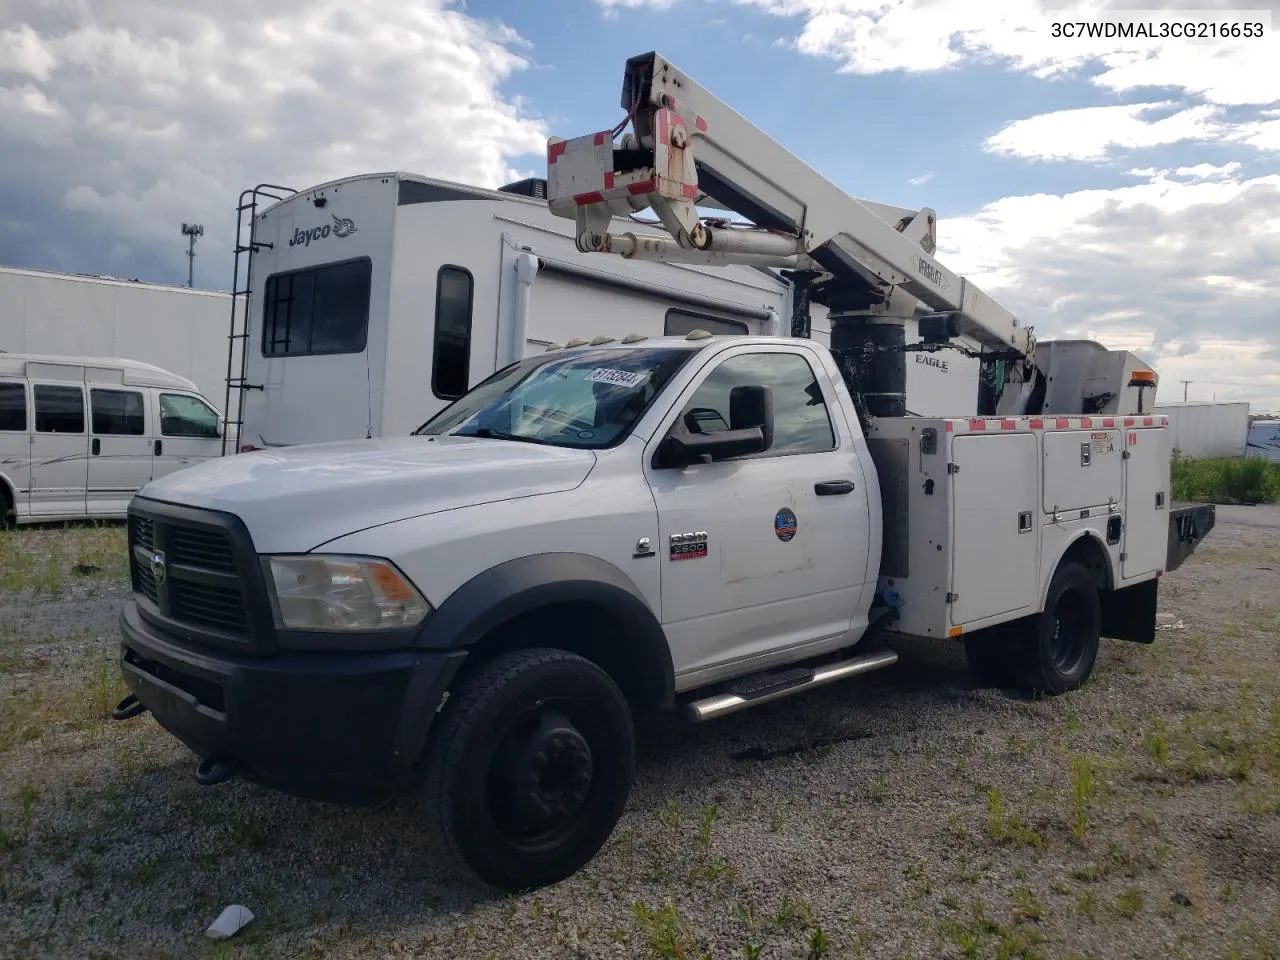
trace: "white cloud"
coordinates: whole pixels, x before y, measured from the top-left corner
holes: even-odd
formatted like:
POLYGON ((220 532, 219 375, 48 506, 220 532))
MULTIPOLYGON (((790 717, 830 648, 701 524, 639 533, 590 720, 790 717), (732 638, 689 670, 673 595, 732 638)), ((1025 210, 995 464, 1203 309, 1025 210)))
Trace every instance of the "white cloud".
POLYGON ((184 220, 207 221, 197 267, 209 283, 226 284, 231 271, 211 263, 231 247, 232 207, 240 189, 265 180, 299 187, 354 173, 399 168, 482 185, 498 185, 544 150, 546 130, 499 86, 528 65, 522 38, 503 25, 469 17, 451 0, 349 4, 336 0, 283 0, 270 4, 238 0, 206 5, 107 0, 49 3, 44 0, 9 0, 0 37, 0 205, 9 221, 40 225, 0 235, 0 260, 16 260, 15 250, 35 265, 109 271, 136 266, 140 251, 147 251, 146 267, 170 280, 186 272, 177 225, 184 220), (131 264, 103 263, 113 248, 135 250, 131 264))
POLYGON ((1251 399, 1259 408, 1280 409, 1280 371, 1257 358, 1280 347, 1275 303, 1280 299, 1280 174, 1241 180, 1231 164, 1210 170, 1191 169, 1202 178, 1189 181, 1170 179, 1167 171, 1149 171, 1146 182, 1118 189, 1008 197, 990 204, 970 216, 941 219, 938 226, 939 257, 951 268, 973 280, 1020 315, 1042 337, 1092 337, 1110 346, 1139 352, 1155 363, 1166 384, 1175 378, 1218 382, 1218 399, 1251 399))
POLYGON ((1065 109, 1014 121, 986 140, 985 147, 991 152, 1030 159, 1090 161, 1103 160, 1117 148, 1128 149, 1148 148, 1183 142, 1219 139, 1227 134, 1227 128, 1217 119, 1218 111, 1211 106, 1197 106, 1179 110, 1158 119, 1144 119, 1147 115, 1177 107, 1169 102, 1065 109))
MULTIPOLYGON (((1054 21, 1086 19, 1107 20, 1106 9, 1133 10, 1129 4, 1073 3, 1065 12, 1060 4, 1014 0, 983 6, 952 0, 732 0, 779 16, 801 18, 804 24, 794 44, 802 52, 836 60, 843 72, 876 73, 888 71, 929 72, 955 67, 969 60, 993 59, 1047 78, 1091 66, 1099 69, 1091 78, 1095 84, 1118 92, 1148 87, 1171 87, 1202 96, 1212 103, 1266 105, 1280 97, 1280 75, 1274 68, 1277 45, 1269 29, 1266 36, 1218 40, 1159 38, 1054 37, 1054 21)), ((1231 22, 1239 17, 1220 11, 1178 11, 1178 21, 1214 19, 1231 22)), ((1175 12, 1155 10, 1141 14, 1140 19, 1165 20, 1175 12)))
POLYGON ((927 172, 923 174, 909 179, 909 184, 916 186, 922 185, 933 179, 935 175, 933 172, 927 172))

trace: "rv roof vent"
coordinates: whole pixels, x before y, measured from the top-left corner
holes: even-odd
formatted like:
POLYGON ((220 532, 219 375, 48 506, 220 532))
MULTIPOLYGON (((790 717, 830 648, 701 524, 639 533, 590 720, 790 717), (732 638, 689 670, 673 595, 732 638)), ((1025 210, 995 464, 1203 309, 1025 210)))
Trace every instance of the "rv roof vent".
POLYGON ((572 348, 586 345, 590 342, 583 338, 574 338, 565 344, 565 348, 572 348))
POLYGON ((551 352, 557 350, 562 349, 562 345, 557 343, 548 344, 544 352, 551 352))
POLYGON ((547 183, 546 179, 540 178, 527 178, 498 187, 499 191, 531 197, 538 199, 546 199, 547 183))
POLYGON ((591 339, 590 344, 594 346, 614 342, 616 338, 604 335, 600 335, 591 339))
POLYGON ((624 344, 628 344, 640 342, 647 339, 646 336, 636 333, 629 333, 620 341, 624 344))
POLYGON ((685 338, 688 340, 698 340, 708 338, 713 336, 710 332, 699 328, 690 331, 685 338))

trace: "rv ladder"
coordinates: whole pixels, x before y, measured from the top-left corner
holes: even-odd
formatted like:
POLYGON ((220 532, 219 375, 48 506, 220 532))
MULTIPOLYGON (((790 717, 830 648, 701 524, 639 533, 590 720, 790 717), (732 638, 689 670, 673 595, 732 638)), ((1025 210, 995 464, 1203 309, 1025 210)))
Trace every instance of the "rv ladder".
POLYGON ((249 318, 248 314, 252 284, 253 253, 262 248, 271 248, 273 244, 257 242, 254 238, 259 203, 264 200, 282 200, 296 192, 289 188, 270 184, 261 184, 241 192, 236 211, 237 216, 226 383, 224 410, 225 422, 222 440, 222 455, 226 455, 234 427, 236 447, 232 452, 238 452, 240 430, 243 424, 243 390, 256 388, 246 382, 249 318), (244 268, 244 287, 240 287, 242 255, 247 255, 244 268), (239 372, 235 375, 237 346, 239 344, 239 372), (243 300, 243 308, 238 322, 237 307, 243 300), (236 398, 234 417, 231 404, 233 392, 236 398))

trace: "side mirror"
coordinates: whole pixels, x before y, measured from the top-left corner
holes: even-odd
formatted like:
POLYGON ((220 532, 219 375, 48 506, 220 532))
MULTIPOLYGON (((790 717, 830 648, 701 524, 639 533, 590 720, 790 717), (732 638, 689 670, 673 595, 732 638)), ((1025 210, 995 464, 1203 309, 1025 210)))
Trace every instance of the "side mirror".
MULTIPOLYGON (((703 462, 708 458, 713 462, 764 452, 772 446, 774 429, 772 395, 770 387, 756 385, 743 385, 731 389, 729 400, 729 429, 709 433, 673 432, 660 444, 655 461, 654 468, 679 468, 703 462)), ((693 417, 694 421, 711 421, 706 415, 715 411, 695 410, 690 413, 702 413, 703 417, 693 417)), ((718 414, 714 419, 724 422, 718 414)))
POLYGON ((709 457, 711 461, 723 460, 764 451, 767 447, 763 430, 758 426, 743 429, 723 431, 710 434, 672 434, 665 439, 659 448, 657 466, 665 468, 678 468, 700 463, 709 457))

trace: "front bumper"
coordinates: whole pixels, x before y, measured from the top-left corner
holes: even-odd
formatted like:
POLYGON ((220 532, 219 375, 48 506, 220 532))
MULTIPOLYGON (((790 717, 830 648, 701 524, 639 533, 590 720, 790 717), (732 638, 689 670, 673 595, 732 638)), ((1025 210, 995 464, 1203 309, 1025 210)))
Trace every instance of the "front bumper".
POLYGON ((201 757, 230 761, 250 781, 300 797, 346 803, 370 803, 387 796, 398 775, 406 771, 419 756, 437 708, 465 653, 408 649, 362 653, 340 652, 289 652, 267 657, 180 646, 141 617, 135 601, 128 600, 120 616, 122 673, 130 690, 161 726, 201 757))

